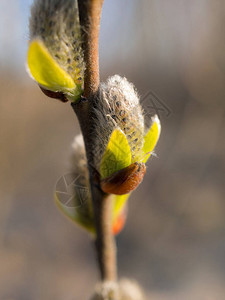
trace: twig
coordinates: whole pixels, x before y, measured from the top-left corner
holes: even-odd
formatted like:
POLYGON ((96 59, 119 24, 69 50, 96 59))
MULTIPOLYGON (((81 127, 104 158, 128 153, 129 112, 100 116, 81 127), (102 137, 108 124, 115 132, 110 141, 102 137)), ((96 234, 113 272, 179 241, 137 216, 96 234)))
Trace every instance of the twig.
POLYGON ((82 31, 83 46, 84 54, 84 58, 86 66, 85 76, 84 80, 85 84, 84 89, 84 96, 87 97, 93 94, 98 90, 99 84, 99 33, 101 14, 102 7, 104 0, 78 0, 80 18, 80 22, 82 31))
POLYGON ((89 166, 90 182, 96 227, 96 240, 95 242, 101 277, 102 280, 116 281, 117 277, 116 248, 114 237, 112 233, 112 201, 111 196, 104 193, 100 190, 99 177, 93 167, 93 144, 94 134, 92 134, 92 130, 93 110, 90 109, 90 102, 97 94, 99 86, 99 63, 98 42, 101 12, 103 0, 78 0, 81 27, 82 32, 84 56, 86 67, 84 79, 85 84, 84 91, 85 98, 78 103, 72 105, 72 106, 78 118, 84 139, 88 163, 89 166))

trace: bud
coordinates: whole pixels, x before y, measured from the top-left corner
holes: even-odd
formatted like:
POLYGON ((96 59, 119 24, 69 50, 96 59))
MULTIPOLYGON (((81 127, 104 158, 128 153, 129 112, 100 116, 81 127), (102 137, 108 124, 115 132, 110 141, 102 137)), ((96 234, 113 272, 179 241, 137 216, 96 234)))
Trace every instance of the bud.
MULTIPOLYGON (((89 184, 89 176, 83 138, 81 134, 75 137, 72 146, 71 168, 71 172, 69 178, 70 179, 69 183, 70 187, 69 191, 72 198, 69 204, 67 200, 66 203, 60 197, 61 194, 56 191, 55 194, 55 201, 60 210, 68 217, 73 221, 84 228, 89 232, 95 235, 95 224, 94 219, 92 202, 90 189, 89 184)), ((112 231, 115 236, 123 229, 126 220, 127 210, 125 204, 126 200, 128 199, 129 195, 124 195, 120 196, 116 195, 112 195, 113 208, 112 211, 112 231)))
POLYGON ((129 193, 135 189, 141 182, 142 181, 145 174, 146 169, 145 164, 135 162, 127 167, 120 170, 105 178, 101 180, 101 187, 104 192, 112 194, 121 195, 129 193))
POLYGON ((97 285, 95 289, 95 293, 92 297, 91 300, 122 300, 120 296, 119 285, 117 282, 109 281, 104 281, 98 284, 97 285))
POLYGON ((120 293, 121 297, 120 300, 146 300, 146 299, 143 292, 138 283, 133 280, 132 280, 125 278, 123 279, 121 279, 119 283, 120 289, 120 293))
POLYGON ((126 78, 116 75, 109 78, 106 83, 101 83, 100 88, 99 95, 93 105, 93 113, 94 131, 93 148, 94 164, 97 171, 99 171, 101 179, 101 187, 104 192, 119 195, 127 194, 136 189, 144 177, 145 171, 145 163, 156 145, 160 132, 160 123, 157 117, 152 118, 152 125, 149 130, 144 127, 144 117, 138 95, 132 83, 129 83, 126 78))
POLYGON ((91 300, 144 300, 146 299, 141 289, 137 283, 135 281, 124 278, 118 282, 106 281, 104 281, 96 285, 95 292, 94 296, 92 296, 91 300))
POLYGON ((81 46, 81 40, 79 18, 77 1, 73 0, 36 0, 31 8, 30 29, 30 43, 28 51, 28 68, 31 75, 38 83, 42 88, 54 92, 60 92, 66 95, 68 99, 75 101, 79 98, 83 90, 82 84, 83 86, 84 67, 83 54, 81 46))
MULTIPOLYGON (((123 206, 123 210, 119 213, 121 214, 117 214, 117 216, 115 220, 113 221, 113 225, 112 230, 113 228, 113 234, 116 235, 120 233, 124 227, 126 222, 127 214, 127 206, 126 204, 124 208, 123 206)), ((115 195, 114 197, 116 197, 115 195)))
POLYGON ((139 97, 132 83, 128 82, 127 78, 114 75, 108 79, 106 83, 101 83, 99 97, 96 102, 95 109, 96 121, 95 119, 96 141, 94 147, 96 155, 95 156, 95 165, 99 168, 101 163, 102 155, 108 144, 110 136, 115 129, 120 129, 126 137, 130 148, 133 162, 140 160, 142 153, 144 129, 144 119, 141 107, 139 103, 139 97))

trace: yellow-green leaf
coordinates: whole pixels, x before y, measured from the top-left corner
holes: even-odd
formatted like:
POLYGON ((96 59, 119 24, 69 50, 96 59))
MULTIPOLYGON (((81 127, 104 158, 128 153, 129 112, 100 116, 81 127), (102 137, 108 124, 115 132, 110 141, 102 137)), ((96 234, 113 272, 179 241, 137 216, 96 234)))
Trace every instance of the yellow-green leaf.
POLYGON ((145 156, 143 160, 144 163, 147 163, 146 162, 150 156, 156 145, 158 141, 160 135, 161 129, 160 120, 159 120, 157 115, 155 115, 152 119, 152 124, 148 132, 147 133, 144 138, 144 142, 143 151, 145 156))
POLYGON ((93 217, 90 213, 90 211, 88 207, 88 203, 83 203, 79 206, 76 204, 80 202, 79 195, 81 193, 74 193, 73 198, 74 205, 71 205, 71 201, 70 200, 70 205, 64 204, 61 198, 63 194, 66 194, 64 192, 60 192, 56 191, 54 194, 55 203, 62 213, 66 216, 71 220, 85 229, 89 232, 93 234, 95 234, 95 226, 94 222, 93 217))
POLYGON ((130 195, 130 192, 129 194, 119 195, 113 195, 114 206, 113 209, 113 220, 115 220, 119 214, 120 214, 124 207, 130 195))
POLYGON ((102 159, 100 167, 100 172, 101 178, 105 178, 122 169, 130 165, 131 163, 131 152, 129 144, 125 135, 120 129, 115 129, 112 134, 102 159))
POLYGON ((70 75, 60 67, 60 65, 55 61, 42 41, 37 39, 32 41, 29 46, 27 60, 29 70, 32 76, 38 84, 52 91, 61 91, 68 92, 74 95, 74 90, 76 89, 76 85, 74 81, 70 75))

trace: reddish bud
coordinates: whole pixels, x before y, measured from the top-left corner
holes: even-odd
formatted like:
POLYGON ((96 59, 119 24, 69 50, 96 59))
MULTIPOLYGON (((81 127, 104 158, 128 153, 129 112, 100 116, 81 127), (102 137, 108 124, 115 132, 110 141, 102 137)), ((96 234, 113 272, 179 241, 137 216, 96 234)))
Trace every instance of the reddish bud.
POLYGON ((101 187, 104 192, 112 194, 121 195, 129 193, 137 188, 137 187, 141 182, 142 181, 145 174, 146 168, 144 163, 140 163, 136 162, 129 166, 114 173, 108 177, 105 178, 101 180, 101 187))
POLYGON ((113 224, 113 226, 112 230, 114 235, 115 235, 119 234, 124 227, 126 220, 127 215, 127 211, 126 207, 125 207, 120 214, 116 219, 113 224))
POLYGON ((59 100, 63 102, 67 102, 68 100, 65 95, 61 92, 56 92, 44 89, 43 87, 39 86, 43 93, 47 96, 51 98, 59 99, 59 100))

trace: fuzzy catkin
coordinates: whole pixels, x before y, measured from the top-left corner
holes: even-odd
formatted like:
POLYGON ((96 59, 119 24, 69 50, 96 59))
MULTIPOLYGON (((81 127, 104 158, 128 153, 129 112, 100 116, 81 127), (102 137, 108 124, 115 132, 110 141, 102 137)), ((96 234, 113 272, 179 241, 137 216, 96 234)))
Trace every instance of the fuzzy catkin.
POLYGON ((106 148, 113 130, 117 128, 123 131, 127 139, 130 146, 132 157, 132 162, 139 160, 142 155, 144 128, 144 119, 141 107, 139 103, 139 97, 132 83, 128 82, 127 78, 115 75, 107 79, 106 83, 100 83, 99 94, 94 104, 94 116, 93 123, 95 135, 93 151, 94 159, 94 163, 97 169, 99 169, 102 156, 106 148))
POLYGON ((75 136, 72 146, 71 166, 72 176, 75 181, 74 188, 74 205, 79 216, 81 222, 87 225, 91 226, 93 223, 93 215, 91 199, 90 191, 89 186, 89 177, 87 165, 87 161, 85 152, 85 148, 83 138, 81 134, 75 136))
POLYGON ((80 83, 83 81, 84 71, 84 65, 83 54, 81 44, 81 39, 78 6, 76 0, 35 0, 31 8, 30 27, 30 40, 39 39, 43 42, 52 56, 61 67, 73 78, 75 82, 80 83))
POLYGON ((123 279, 118 282, 105 281, 98 284, 96 287, 94 296, 92 296, 91 300, 146 300, 145 296, 144 296, 143 292, 139 286, 135 281, 127 279, 123 279))

